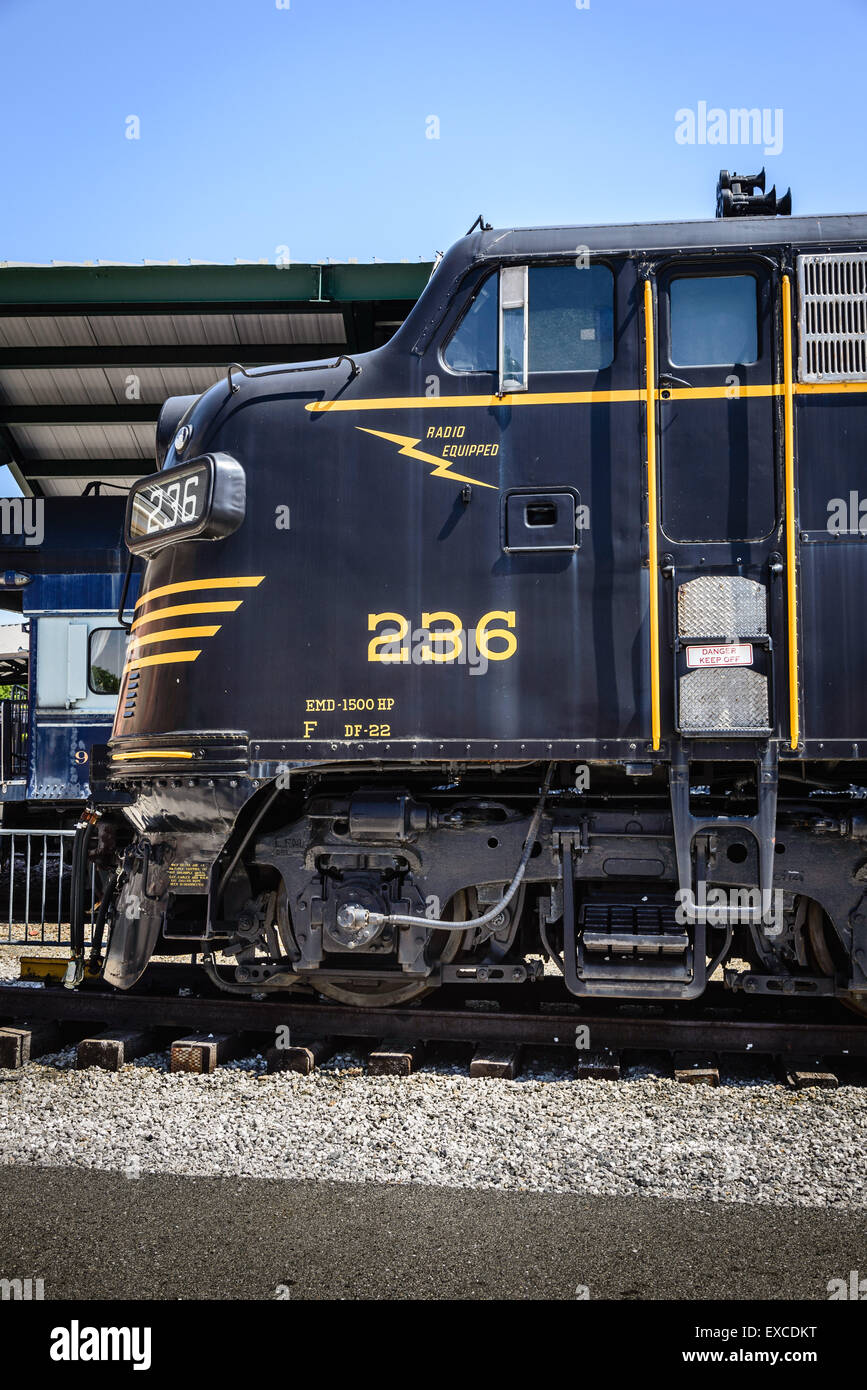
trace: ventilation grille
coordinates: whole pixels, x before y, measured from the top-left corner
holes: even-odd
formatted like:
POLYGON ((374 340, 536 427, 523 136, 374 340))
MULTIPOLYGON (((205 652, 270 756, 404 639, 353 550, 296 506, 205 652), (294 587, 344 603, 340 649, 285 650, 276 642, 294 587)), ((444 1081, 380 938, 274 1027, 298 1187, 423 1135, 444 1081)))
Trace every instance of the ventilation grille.
POLYGON ((139 671, 129 673, 124 704, 123 718, 128 719, 132 717, 135 709, 141 674, 139 671))
POLYGON ((867 252, 800 256, 798 260, 798 269, 801 309, 799 373, 801 381, 867 380, 867 252))
POLYGON ((766 589, 761 583, 739 576, 705 575, 680 586, 678 592, 678 631, 681 638, 702 638, 722 637, 741 638, 766 635, 767 623, 766 589))
POLYGON ((708 733, 741 733, 770 732, 769 721, 768 683, 766 677, 749 668, 701 669, 679 677, 679 715, 681 732, 689 734, 708 733))

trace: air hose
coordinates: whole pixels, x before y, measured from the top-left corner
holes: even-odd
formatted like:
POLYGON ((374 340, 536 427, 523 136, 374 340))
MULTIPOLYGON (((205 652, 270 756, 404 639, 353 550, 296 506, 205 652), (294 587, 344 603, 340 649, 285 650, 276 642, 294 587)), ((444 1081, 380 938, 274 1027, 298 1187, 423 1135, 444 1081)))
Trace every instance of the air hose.
POLYGON ((485 926, 493 922, 511 902, 521 885, 535 843, 555 765, 552 761, 548 766, 540 797, 531 820, 516 873, 502 898, 482 916, 457 923, 437 917, 421 917, 414 915, 377 913, 354 904, 348 904, 341 908, 338 914, 338 923, 343 930, 360 930, 367 926, 379 927, 389 925, 419 925, 463 932, 485 926))

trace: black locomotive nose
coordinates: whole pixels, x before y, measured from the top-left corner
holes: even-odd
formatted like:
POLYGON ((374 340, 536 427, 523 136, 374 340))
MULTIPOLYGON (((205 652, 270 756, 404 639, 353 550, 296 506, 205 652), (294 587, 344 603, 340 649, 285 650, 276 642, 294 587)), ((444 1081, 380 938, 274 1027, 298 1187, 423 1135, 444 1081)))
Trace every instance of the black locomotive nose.
POLYGON ((170 446, 184 417, 199 398, 198 394, 170 397, 164 402, 157 420, 155 443, 155 455, 157 467, 162 468, 170 446))

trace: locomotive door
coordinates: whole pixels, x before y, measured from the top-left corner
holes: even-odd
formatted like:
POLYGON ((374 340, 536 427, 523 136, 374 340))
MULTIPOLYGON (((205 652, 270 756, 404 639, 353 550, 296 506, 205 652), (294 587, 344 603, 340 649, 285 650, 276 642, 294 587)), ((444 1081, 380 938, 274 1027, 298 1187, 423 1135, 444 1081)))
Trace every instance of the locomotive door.
MULTIPOLYGON (((457 507, 458 524, 447 519, 454 502, 441 478, 430 490, 431 504, 442 505, 425 565, 441 567, 435 581, 426 578, 426 592, 453 593, 454 612, 467 608, 466 592, 479 612, 504 611, 514 623, 511 658, 493 662, 483 680, 467 679, 466 729, 480 728, 497 740, 533 738, 568 742, 573 754, 577 741, 639 739, 646 711, 645 671, 634 657, 642 635, 646 575, 635 562, 641 546, 641 490, 635 382, 638 371, 634 262, 627 256, 588 259, 582 254, 575 260, 503 266, 487 275, 470 298, 456 301, 440 345, 417 369, 423 382, 435 371, 446 381, 441 398, 452 401, 445 428, 459 430, 460 445, 445 445, 472 492, 471 504, 457 507), (474 405, 465 411, 455 408, 461 390, 474 405)), ((432 451, 443 430, 425 424, 432 451)))
POLYGON ((668 719, 663 709, 661 722, 684 736, 769 736, 777 725, 772 633, 782 637, 785 625, 776 610, 781 588, 771 580, 778 571, 782 495, 778 483, 782 437, 775 356, 775 273, 769 262, 753 256, 710 260, 696 257, 664 265, 656 278, 657 332, 656 376, 658 480, 658 545, 675 584, 660 591, 660 602, 671 601, 675 664, 668 719))
POLYGON ((658 276, 658 356, 660 496, 660 524, 664 537, 676 544, 715 544, 762 541, 773 533, 777 522, 773 340, 773 283, 769 268, 761 262, 748 260, 724 263, 680 262, 658 276))

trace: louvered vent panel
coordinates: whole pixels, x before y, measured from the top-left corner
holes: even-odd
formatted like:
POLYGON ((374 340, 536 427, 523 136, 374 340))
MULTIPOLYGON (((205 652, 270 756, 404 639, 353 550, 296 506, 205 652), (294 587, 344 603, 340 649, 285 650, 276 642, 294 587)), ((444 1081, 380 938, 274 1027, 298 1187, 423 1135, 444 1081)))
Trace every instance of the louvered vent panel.
POLYGON ((801 310, 799 374, 803 382, 822 382, 840 380, 867 380, 867 253, 807 254, 797 259, 801 310))

